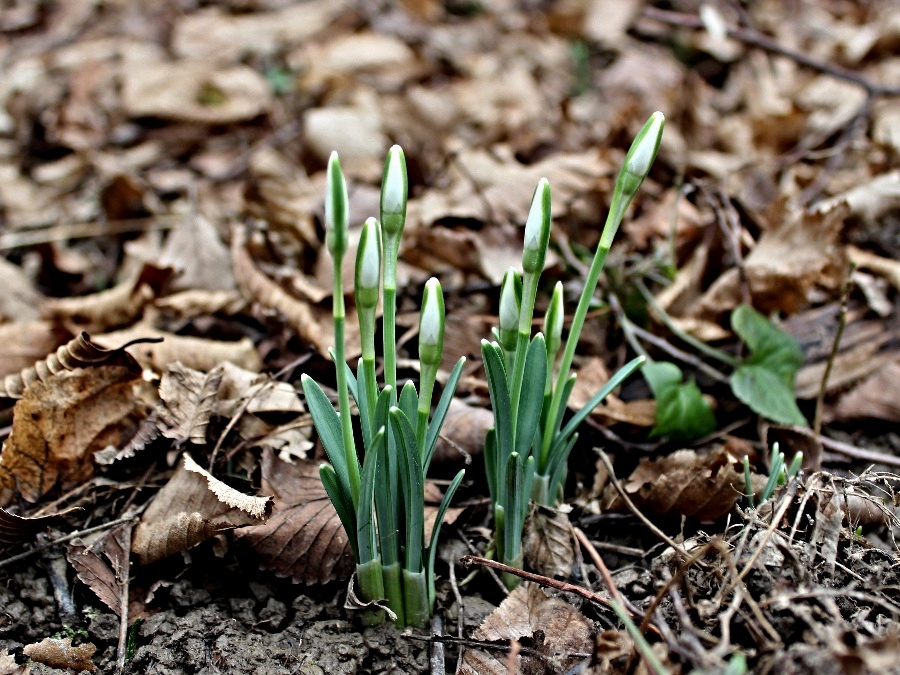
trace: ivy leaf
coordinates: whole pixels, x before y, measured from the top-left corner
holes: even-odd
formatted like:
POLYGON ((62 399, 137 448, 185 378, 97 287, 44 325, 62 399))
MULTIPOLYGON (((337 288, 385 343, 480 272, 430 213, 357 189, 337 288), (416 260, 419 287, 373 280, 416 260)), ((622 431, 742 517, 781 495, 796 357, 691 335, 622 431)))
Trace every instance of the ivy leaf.
POLYGON ((652 391, 657 403, 655 424, 650 434, 651 438, 666 436, 675 441, 687 441, 706 435, 715 429, 716 421, 712 410, 694 381, 685 382, 682 372, 675 364, 667 362, 654 362, 645 364, 642 372, 652 391))
POLYGON ((747 345, 751 353, 738 367, 730 378, 731 387, 736 397, 757 413, 777 423, 801 426, 807 426, 807 421, 797 406, 793 380, 803 363, 803 352, 795 339, 751 307, 742 304, 732 312, 731 322, 733 329, 747 345))

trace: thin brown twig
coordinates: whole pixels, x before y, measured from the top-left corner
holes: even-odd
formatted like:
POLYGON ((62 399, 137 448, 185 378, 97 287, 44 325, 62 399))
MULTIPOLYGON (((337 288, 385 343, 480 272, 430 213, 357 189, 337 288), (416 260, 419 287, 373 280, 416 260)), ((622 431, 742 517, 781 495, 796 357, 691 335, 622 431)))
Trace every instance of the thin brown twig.
POLYGON ((821 434, 822 416, 828 380, 838 353, 841 339, 847 322, 848 301, 853 275, 856 265, 851 261, 841 292, 837 329, 821 380, 815 407, 813 430, 817 437, 821 434))
MULTIPOLYGON (((893 96, 900 96, 900 86, 874 83, 859 73, 828 62, 820 61, 804 53, 785 47, 770 37, 754 29, 739 27, 726 27, 728 36, 747 44, 790 59, 799 64, 822 73, 848 82, 863 88, 872 95, 893 96)), ((642 13, 644 17, 667 24, 696 29, 704 29, 705 25, 698 15, 659 9, 654 7, 645 7, 642 13)))

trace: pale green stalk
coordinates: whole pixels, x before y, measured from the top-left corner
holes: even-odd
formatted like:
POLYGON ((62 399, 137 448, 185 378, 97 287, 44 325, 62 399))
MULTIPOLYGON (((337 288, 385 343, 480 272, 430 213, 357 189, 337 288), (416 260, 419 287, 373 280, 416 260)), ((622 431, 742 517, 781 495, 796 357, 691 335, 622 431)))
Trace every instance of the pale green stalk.
POLYGON ((382 182, 381 199, 381 215, 383 246, 384 280, 383 329, 385 382, 397 392, 396 369, 396 299, 397 287, 396 272, 401 236, 405 223, 408 188, 407 172, 404 153, 399 146, 393 145, 386 159, 382 182))

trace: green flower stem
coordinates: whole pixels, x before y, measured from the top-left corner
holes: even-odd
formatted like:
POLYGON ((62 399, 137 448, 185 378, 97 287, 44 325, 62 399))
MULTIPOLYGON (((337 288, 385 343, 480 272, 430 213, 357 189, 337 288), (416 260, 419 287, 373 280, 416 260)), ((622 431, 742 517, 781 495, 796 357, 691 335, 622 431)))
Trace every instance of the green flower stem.
POLYGON ((406 625, 405 599, 403 587, 401 564, 397 561, 389 565, 382 565, 383 589, 384 596, 387 600, 387 607, 397 615, 396 623, 401 626, 406 625))
MULTIPOLYGON (((357 577, 361 593, 366 600, 385 598, 385 590, 382 577, 383 573, 381 561, 378 557, 365 563, 356 565, 357 577)), ((367 612, 363 615, 363 623, 370 626, 380 624, 384 618, 384 613, 380 609, 367 612)))
POLYGON ((403 569, 403 584, 405 604, 406 624, 415 627, 423 627, 431 616, 426 574, 424 570, 417 572, 403 569))
POLYGON ((390 237, 385 234, 384 239, 383 325, 384 372, 385 384, 391 386, 396 396, 397 388, 396 359, 396 296, 397 292, 396 273, 396 266, 399 247, 399 237, 390 237))

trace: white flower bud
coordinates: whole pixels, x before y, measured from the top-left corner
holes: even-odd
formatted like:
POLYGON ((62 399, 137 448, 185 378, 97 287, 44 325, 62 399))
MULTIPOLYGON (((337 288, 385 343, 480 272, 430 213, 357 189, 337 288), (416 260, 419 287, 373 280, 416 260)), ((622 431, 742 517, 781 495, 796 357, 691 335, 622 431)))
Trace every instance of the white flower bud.
POLYGON ((625 171, 633 178, 630 183, 637 183, 632 192, 627 190, 626 194, 632 194, 637 191, 637 188, 648 173, 658 151, 664 127, 665 118, 661 112, 654 112, 637 136, 626 158, 625 171))
MULTIPOLYGON (((385 164, 382 182, 381 199, 382 224, 393 223, 398 219, 402 228, 402 219, 405 218, 408 193, 408 183, 405 156, 399 145, 395 145, 390 148, 385 164)), ((392 229, 391 234, 395 234, 392 229)))

